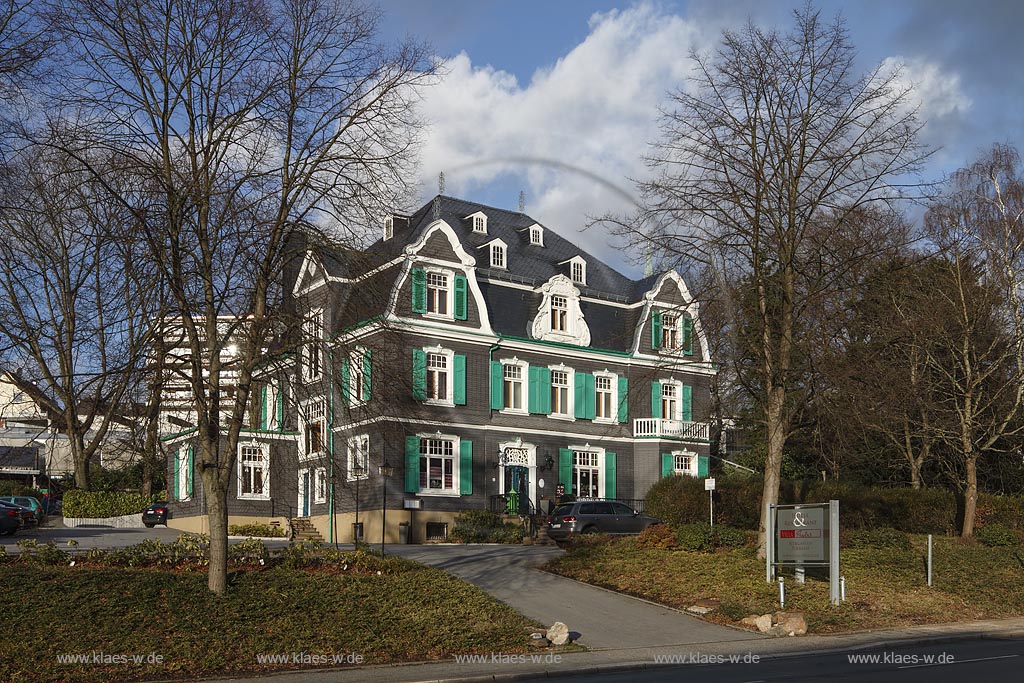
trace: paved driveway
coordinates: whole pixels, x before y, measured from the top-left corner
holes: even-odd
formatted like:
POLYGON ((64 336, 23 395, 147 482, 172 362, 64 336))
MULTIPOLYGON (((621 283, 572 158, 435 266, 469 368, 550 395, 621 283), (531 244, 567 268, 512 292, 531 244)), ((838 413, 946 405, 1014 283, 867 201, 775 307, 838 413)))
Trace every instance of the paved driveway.
POLYGON ((560 621, 579 634, 578 642, 593 649, 630 648, 749 640, 759 638, 756 634, 708 623, 677 611, 539 571, 535 567, 562 553, 560 549, 542 546, 427 545, 423 546, 389 546, 387 551, 442 569, 481 588, 525 615, 547 625, 560 621))

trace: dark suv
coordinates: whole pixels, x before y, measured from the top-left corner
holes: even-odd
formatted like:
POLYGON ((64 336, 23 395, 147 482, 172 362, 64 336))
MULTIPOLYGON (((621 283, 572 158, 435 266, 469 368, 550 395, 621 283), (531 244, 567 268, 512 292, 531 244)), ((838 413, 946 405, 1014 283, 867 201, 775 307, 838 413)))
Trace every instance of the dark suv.
POLYGON ((643 515, 623 503, 614 501, 576 501, 558 506, 549 517, 548 536, 558 543, 562 543, 579 534, 601 533, 616 534, 637 534, 651 525, 661 523, 661 520, 643 515))

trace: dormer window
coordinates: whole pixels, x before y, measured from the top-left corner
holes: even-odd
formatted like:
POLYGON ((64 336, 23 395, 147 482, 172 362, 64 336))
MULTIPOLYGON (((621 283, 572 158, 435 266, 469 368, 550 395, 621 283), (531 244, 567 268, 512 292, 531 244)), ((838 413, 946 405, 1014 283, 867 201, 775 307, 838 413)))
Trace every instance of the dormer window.
POLYGON ((535 225, 529 228, 529 232, 530 244, 539 246, 543 246, 543 229, 539 226, 535 225))
POLYGON ((571 261, 571 278, 574 283, 579 284, 586 284, 586 263, 581 259, 571 261))
POLYGON ((504 244, 495 243, 491 245, 490 252, 490 265, 494 268, 506 268, 506 250, 504 244))
POLYGON ((472 232, 478 234, 487 234, 487 217, 485 213, 481 212, 477 212, 464 217, 470 221, 472 232))
POLYGON ((551 330, 558 332, 568 332, 568 301, 566 297, 562 296, 551 296, 551 330))
POLYGON ((384 234, 383 239, 386 241, 393 237, 394 227, 394 220, 393 216, 387 216, 384 220, 384 234))

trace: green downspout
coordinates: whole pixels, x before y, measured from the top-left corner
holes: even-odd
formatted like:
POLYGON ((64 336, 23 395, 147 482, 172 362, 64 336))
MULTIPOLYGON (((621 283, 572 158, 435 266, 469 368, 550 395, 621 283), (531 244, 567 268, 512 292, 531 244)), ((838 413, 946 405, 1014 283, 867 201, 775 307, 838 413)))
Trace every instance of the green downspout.
MULTIPOLYGON (((490 346, 488 353, 488 359, 487 374, 490 383, 491 373, 491 364, 493 361, 493 352, 500 347, 501 340, 500 339, 494 344, 490 346)), ((489 497, 487 487, 487 478, 485 475, 484 480, 484 492, 483 490, 485 505, 489 505, 489 497)), ((490 410, 490 395, 491 389, 489 384, 487 403, 489 410, 489 416, 493 416, 493 410, 490 410)), ((484 465, 486 468, 486 449, 484 449, 484 465)))

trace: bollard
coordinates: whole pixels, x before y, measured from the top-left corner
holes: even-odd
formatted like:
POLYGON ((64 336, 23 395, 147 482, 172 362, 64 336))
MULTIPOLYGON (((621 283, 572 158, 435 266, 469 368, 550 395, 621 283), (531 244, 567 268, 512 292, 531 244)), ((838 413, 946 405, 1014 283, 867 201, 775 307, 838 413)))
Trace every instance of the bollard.
POLYGON ((784 577, 780 576, 778 579, 780 599, 780 608, 785 610, 785 590, 784 577))
POLYGON ((932 551, 933 545, 933 538, 930 533, 928 536, 928 544, 927 567, 927 584, 930 588, 932 585, 932 559, 933 555, 932 551))
POLYGON ((846 598, 845 580, 845 576, 840 576, 840 587, 841 601, 845 602, 846 598))

